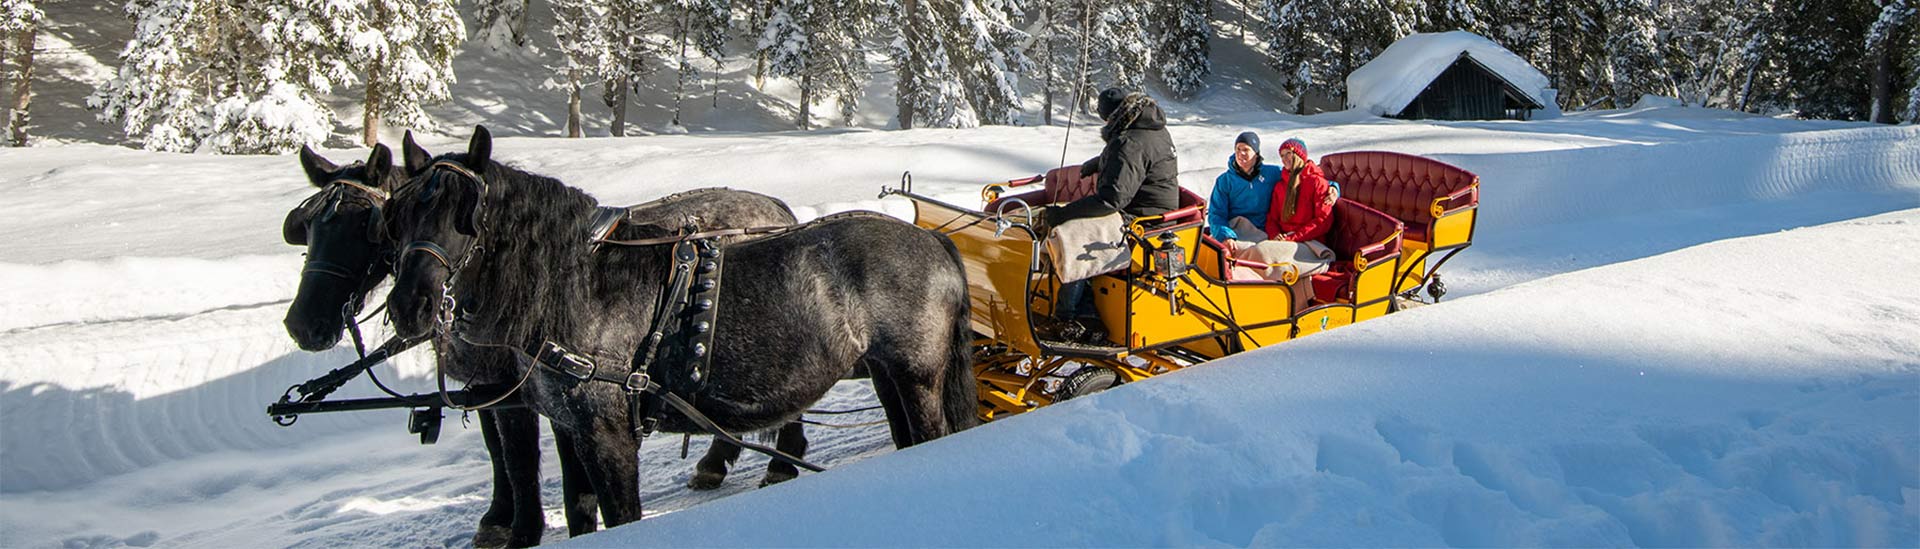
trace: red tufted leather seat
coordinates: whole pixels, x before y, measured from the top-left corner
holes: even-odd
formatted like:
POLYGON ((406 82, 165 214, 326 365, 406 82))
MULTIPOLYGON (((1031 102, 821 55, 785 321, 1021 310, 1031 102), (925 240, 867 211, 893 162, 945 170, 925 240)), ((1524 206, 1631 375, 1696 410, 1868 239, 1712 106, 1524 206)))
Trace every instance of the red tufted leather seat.
POLYGON ((1098 179, 1097 175, 1082 177, 1079 174, 1080 167, 1076 164, 1047 171, 1044 178, 1046 203, 1059 203, 1070 202, 1095 193, 1098 179))
POLYGON ((1478 177, 1473 173, 1445 163, 1413 155, 1381 151, 1357 151, 1325 155, 1320 162, 1325 176, 1330 180, 1340 182, 1342 199, 1354 199, 1406 223, 1406 238, 1429 243, 1428 232, 1434 224, 1436 200, 1444 213, 1478 205, 1478 177))
POLYGON ((1357 257, 1364 257, 1369 264, 1377 265, 1392 258, 1400 253, 1405 225, 1391 216, 1346 197, 1343 182, 1343 196, 1334 206, 1332 228, 1322 243, 1335 252, 1337 261, 1328 272, 1311 277, 1315 295, 1321 301, 1353 300, 1353 282, 1359 273, 1352 260, 1357 257))

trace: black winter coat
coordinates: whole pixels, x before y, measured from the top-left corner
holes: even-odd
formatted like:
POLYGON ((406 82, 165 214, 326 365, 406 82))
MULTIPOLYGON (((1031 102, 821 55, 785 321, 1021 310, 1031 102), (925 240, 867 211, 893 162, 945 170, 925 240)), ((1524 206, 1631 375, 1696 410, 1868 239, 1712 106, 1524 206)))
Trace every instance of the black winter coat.
POLYGON ((1087 161, 1087 165, 1097 166, 1099 177, 1095 194, 1073 201, 1053 212, 1048 221, 1056 225, 1067 220, 1104 216, 1118 211, 1130 217, 1159 215, 1176 209, 1179 204, 1178 169, 1171 137, 1166 128, 1165 115, 1155 102, 1143 94, 1134 94, 1125 100, 1102 130, 1105 147, 1101 155, 1087 161))

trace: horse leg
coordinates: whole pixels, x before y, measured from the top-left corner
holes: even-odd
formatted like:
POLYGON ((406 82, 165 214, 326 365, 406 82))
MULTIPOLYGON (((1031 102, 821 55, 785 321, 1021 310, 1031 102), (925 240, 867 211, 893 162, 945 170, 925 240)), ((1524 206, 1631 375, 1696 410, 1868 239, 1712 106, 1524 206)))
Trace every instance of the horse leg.
POLYGON ((482 516, 476 533, 472 541, 476 548, 494 548, 507 546, 510 538, 514 504, 512 490, 507 471, 507 460, 501 448, 501 441, 493 410, 482 410, 479 415, 483 440, 488 452, 493 473, 492 481, 493 493, 488 509, 482 516))
POLYGON ((597 527, 595 514, 599 506, 589 475, 581 462, 573 436, 554 425, 555 444, 562 470, 562 482, 565 513, 570 537, 578 537, 595 531, 597 527))
POLYGON ((588 432, 576 434, 576 450, 589 474, 599 501, 603 523, 608 529, 640 519, 643 513, 638 491, 638 446, 626 420, 628 414, 616 407, 602 407, 603 413, 594 414, 588 432))
POLYGON ((893 379, 896 373, 883 368, 876 368, 873 364, 863 362, 871 376, 872 387, 885 413, 896 448, 906 448, 914 443, 906 412, 902 404, 900 394, 893 379))
MULTIPOLYGON (((894 358, 877 367, 888 371, 887 377, 896 397, 908 430, 909 442, 900 448, 929 441, 947 435, 949 428, 939 386, 941 375, 946 369, 946 355, 942 353, 932 360, 914 360, 910 358, 894 358)), ((874 380, 879 383, 879 375, 874 380)))
POLYGON ((543 507, 541 503, 539 478, 540 470, 539 417, 528 408, 493 410, 501 447, 506 458, 507 473, 513 499, 513 515, 509 547, 529 547, 538 545, 542 540, 545 528, 543 507))
MULTIPOLYGON (((806 437, 803 423, 797 420, 788 423, 780 428, 777 434, 776 449, 795 458, 804 458, 809 442, 806 437)), ((799 473, 797 466, 775 459, 770 459, 767 474, 760 483, 762 487, 790 480, 797 477, 799 473)))
POLYGON ((697 462, 695 472, 688 482, 688 488, 695 490, 709 490, 717 488, 722 484, 730 467, 741 454, 742 448, 719 438, 715 437, 704 456, 697 462))

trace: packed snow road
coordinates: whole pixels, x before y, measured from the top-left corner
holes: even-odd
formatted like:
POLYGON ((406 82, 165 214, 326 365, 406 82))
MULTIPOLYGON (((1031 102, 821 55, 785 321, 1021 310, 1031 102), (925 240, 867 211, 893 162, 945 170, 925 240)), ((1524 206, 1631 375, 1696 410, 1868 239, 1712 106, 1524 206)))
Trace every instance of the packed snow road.
MULTIPOLYGON (((1895 544, 1913 540, 1920 515, 1915 400, 1919 363, 1920 303, 1899 273, 1911 272, 1920 189, 1920 128, 1789 121, 1671 109, 1530 123, 1424 124, 1287 118, 1176 126, 1185 182, 1204 194, 1238 130, 1305 137, 1316 153, 1378 148, 1430 155, 1480 173, 1484 188, 1477 244, 1449 266, 1449 301, 1028 416, 892 456, 884 426, 813 430, 813 455, 836 470, 749 495, 765 459, 746 457, 720 491, 689 492, 677 437, 647 441, 642 486, 650 515, 671 514, 633 530, 580 541, 773 545, 910 543, 911 539, 987 545, 1262 544, 1895 544), (799 523, 710 532, 758 510, 801 509, 799 523), (1028 514, 978 498, 1014 486, 1028 514)), ((300 353, 279 327, 301 258, 277 236, 281 216, 310 192, 292 157, 209 157, 81 145, 0 152, 7 199, 0 208, 0 546, 458 546, 466 543, 487 496, 487 461, 475 430, 452 417, 439 445, 419 447, 397 411, 308 416, 292 429, 272 426, 262 408, 288 386, 349 361, 351 350, 300 353)), ((692 187, 722 185, 765 192, 791 202, 804 218, 857 207, 906 214, 900 203, 871 198, 910 168, 918 185, 957 202, 975 198, 979 183, 1034 173, 1059 161, 1059 129, 992 129, 661 137, 613 140, 501 139, 498 157, 586 188, 610 203, 629 203, 692 187)), ((409 390, 430 388, 431 363, 411 355, 378 372, 409 390)), ((550 540, 562 539, 557 466, 545 463, 550 540)), ((858 408, 872 399, 862 384, 844 382, 821 408, 858 408)), ((1095 153, 1096 138, 1076 132, 1069 162, 1095 153)), ((452 139, 427 143, 435 152, 462 146, 452 139)), ((358 382, 338 397, 373 395, 358 382)), ((343 162, 365 151, 328 152, 343 162)))

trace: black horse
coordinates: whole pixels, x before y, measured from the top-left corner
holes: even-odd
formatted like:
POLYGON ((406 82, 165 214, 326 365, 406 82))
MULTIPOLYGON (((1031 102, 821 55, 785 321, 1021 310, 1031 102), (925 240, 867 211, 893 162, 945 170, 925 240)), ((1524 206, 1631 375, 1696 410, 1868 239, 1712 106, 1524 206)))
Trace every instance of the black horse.
MULTIPOLYGON (((382 214, 390 194, 406 181, 403 173, 393 165, 390 149, 377 143, 367 161, 340 167, 306 147, 299 158, 309 181, 321 190, 290 212, 283 224, 283 237, 290 244, 308 247, 299 289, 284 321, 289 333, 302 349, 321 352, 334 346, 360 310, 367 294, 390 275, 396 246, 383 234, 382 214)), ((480 424, 493 469, 493 495, 473 541, 476 547, 537 546, 545 527, 539 492, 538 422, 534 413, 526 409, 492 409, 480 411, 480 424)), ((572 454, 573 444, 558 443, 569 529, 575 535, 593 532, 597 500, 572 454)), ((464 382, 485 386, 486 378, 463 378, 464 382)), ((435 357, 444 366, 453 362, 444 352, 435 357)), ((407 135, 409 149, 418 148, 407 135)), ((511 361, 510 356, 490 359, 511 361)), ((462 372, 475 368, 450 368, 462 372)))
MULTIPOLYGON (((746 228, 787 226, 796 223, 796 217, 783 201, 763 194, 717 187, 709 187, 680 192, 644 203, 624 208, 623 223, 653 223, 695 218, 712 228, 746 228)), ((688 482, 689 489, 710 490, 721 486, 731 465, 740 455, 743 448, 716 438, 696 466, 688 482)), ((770 432, 776 440, 776 448, 790 455, 803 456, 808 446, 803 424, 795 420, 770 432)), ((432 156, 416 143, 408 132, 404 147, 405 165, 409 177, 425 172, 432 156)), ((798 477, 797 467, 773 459, 759 485, 764 486, 798 477)), ((745 238, 737 236, 723 239, 729 241, 745 238)))
MULTIPOLYGON (((568 364, 588 365, 590 380, 537 365, 549 359, 523 356, 515 367, 495 374, 522 379, 527 402, 562 430, 572 431, 609 526, 639 519, 636 424, 625 387, 606 378, 642 379, 631 365, 651 360, 654 348, 667 357, 699 357, 707 351, 698 347, 670 349, 648 345, 658 303, 677 303, 662 296, 696 290, 667 289, 668 269, 681 265, 677 245, 602 246, 589 238, 596 200, 555 180, 492 162, 489 132, 479 127, 466 153, 443 155, 395 195, 386 223, 395 240, 410 242, 399 260, 388 312, 401 334, 433 335, 445 347, 523 349, 545 342, 564 342, 568 364)), ((941 236, 879 214, 827 216, 777 234, 720 246, 725 258, 715 300, 704 303, 715 311, 710 368, 703 377, 660 378, 722 429, 751 432, 791 422, 857 365, 867 368, 900 448, 976 425, 977 393, 971 376, 966 284, 956 248, 941 236)), ((697 424, 673 409, 655 415, 663 432, 694 432, 697 424)), ((675 231, 658 226, 632 225, 616 230, 615 239, 668 237, 675 231)), ((705 333, 707 326, 695 326, 679 333, 705 333)))
MULTIPOLYGON (((317 351, 333 347, 361 308, 366 296, 391 273, 395 246, 381 231, 380 217, 388 195, 405 181, 385 145, 376 145, 369 160, 341 167, 308 149, 302 150, 301 165, 319 191, 288 214, 282 230, 288 243, 309 248, 298 292, 285 321, 289 333, 303 349, 317 351)), ((473 542, 478 547, 523 546, 538 544, 545 525, 539 497, 538 428, 536 416, 527 409, 495 409, 480 412, 482 432, 493 466, 494 494, 473 542)), ((792 212, 781 202, 765 195, 722 189, 705 189, 686 192, 630 208, 630 219, 678 219, 690 215, 723 221, 736 219, 748 226, 793 223, 792 212)), ((572 454, 574 445, 556 428, 563 475, 565 510, 571 536, 593 532, 597 500, 572 454)), ((716 487, 739 448, 721 443, 710 448, 694 478, 710 478, 716 487)), ((797 423, 783 431, 781 447, 791 452, 803 452, 806 443, 797 423)), ((497 371, 510 366, 511 357, 477 354, 467 359, 505 361, 493 368, 451 368, 457 371, 497 371)), ((406 154, 423 168, 428 155, 407 134, 406 154)), ((782 464, 769 470, 767 481, 773 482, 794 476, 791 466, 782 464)), ((454 361, 443 352, 435 357, 445 366, 454 361)), ((480 378, 464 378, 464 382, 485 382, 480 378)))

